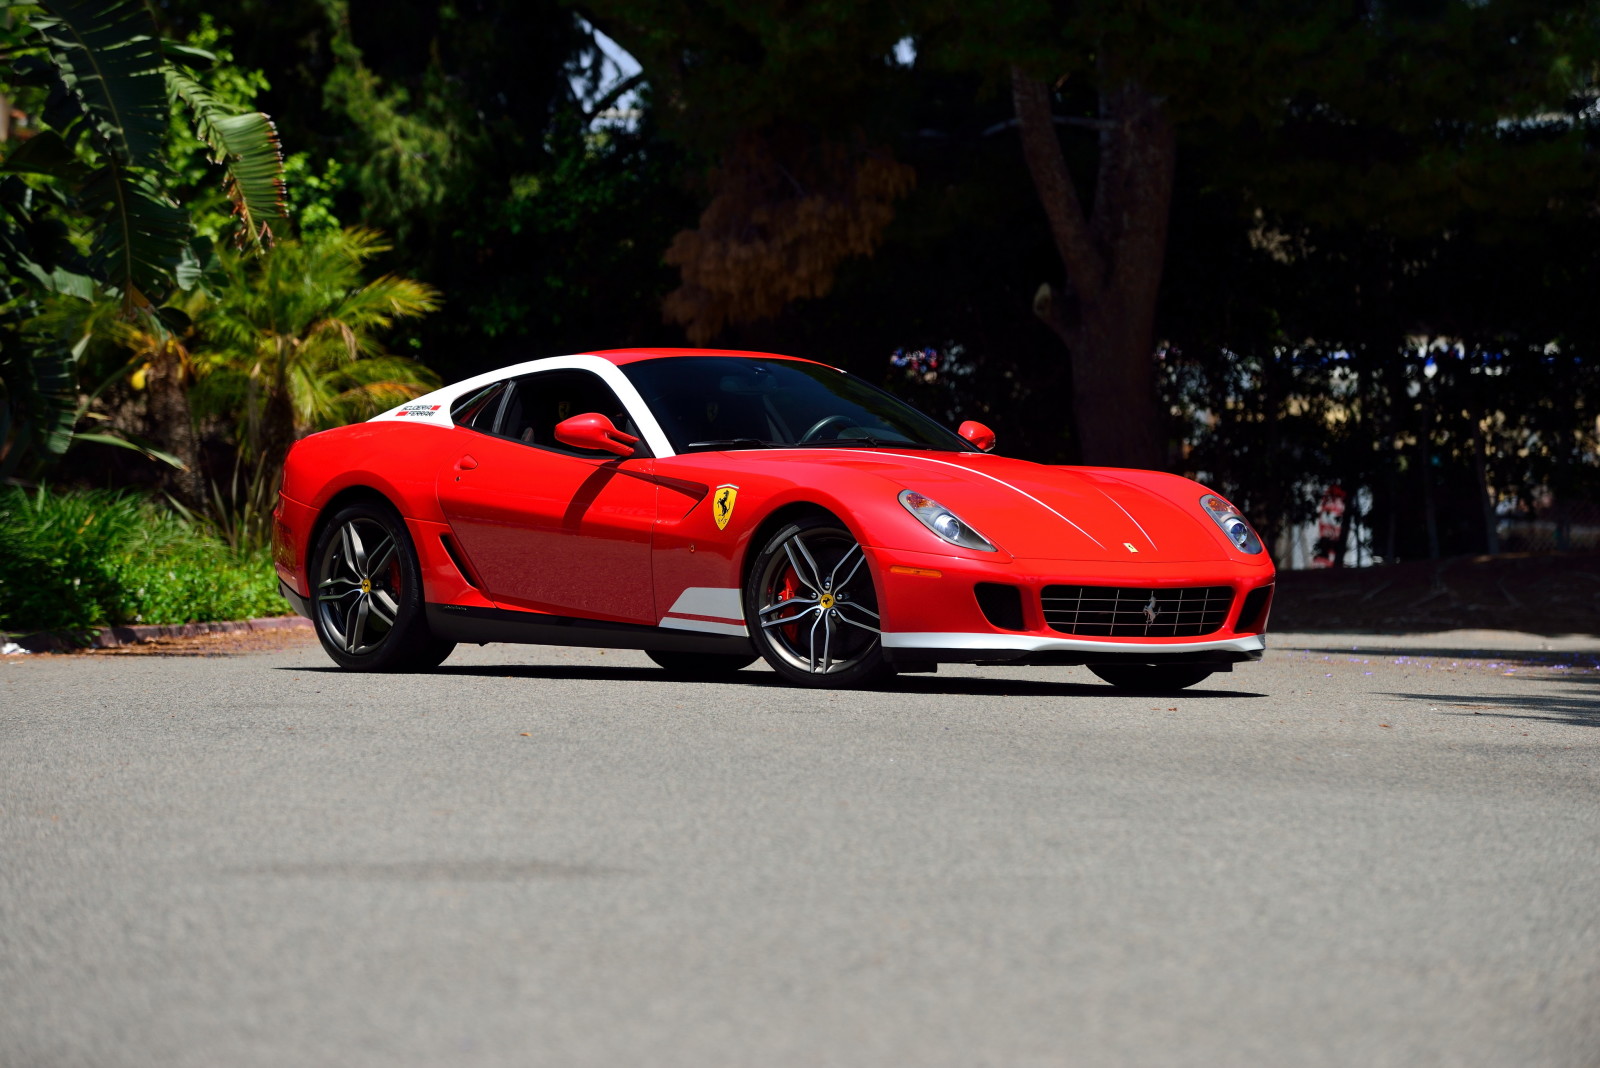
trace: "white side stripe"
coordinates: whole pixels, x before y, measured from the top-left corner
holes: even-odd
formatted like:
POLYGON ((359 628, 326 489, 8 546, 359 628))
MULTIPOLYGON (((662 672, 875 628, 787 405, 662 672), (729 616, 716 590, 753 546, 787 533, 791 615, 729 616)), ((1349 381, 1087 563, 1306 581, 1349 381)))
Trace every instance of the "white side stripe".
POLYGON ((708 616, 732 620, 743 620, 743 612, 740 591, 734 588, 689 587, 682 592, 668 611, 672 614, 708 616))
POLYGON ((668 616, 661 620, 659 626, 663 629, 674 629, 724 635, 747 637, 749 632, 744 624, 721 623, 701 620, 683 619, 668 616))
POLYGON ((682 592, 659 624, 660 628, 739 636, 748 636, 748 630, 744 623, 741 593, 735 588, 688 587, 682 592), (709 619, 691 619, 684 616, 713 617, 709 619))

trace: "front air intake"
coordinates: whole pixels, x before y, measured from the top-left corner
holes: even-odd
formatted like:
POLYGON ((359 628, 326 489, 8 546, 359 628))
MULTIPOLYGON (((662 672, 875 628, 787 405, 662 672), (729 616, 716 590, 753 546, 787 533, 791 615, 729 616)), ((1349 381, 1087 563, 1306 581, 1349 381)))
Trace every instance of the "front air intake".
POLYGON ((1041 601, 1046 623, 1056 631, 1075 635, 1105 637, 1193 637, 1220 631, 1227 619, 1235 591, 1229 586, 1165 589, 1053 585, 1043 588, 1041 601))
POLYGON ((998 629, 1018 631, 1026 629, 1023 616, 1021 592, 1017 587, 998 583, 978 583, 975 587, 976 598, 988 622, 998 629))

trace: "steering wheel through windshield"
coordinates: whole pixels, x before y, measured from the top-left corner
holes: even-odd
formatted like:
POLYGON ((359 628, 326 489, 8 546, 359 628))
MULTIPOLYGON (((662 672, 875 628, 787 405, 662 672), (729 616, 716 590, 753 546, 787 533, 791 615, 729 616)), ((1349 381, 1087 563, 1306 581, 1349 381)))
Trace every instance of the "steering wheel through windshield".
POLYGON ((839 424, 841 431, 857 425, 851 416, 837 414, 825 416, 817 421, 798 440, 803 443, 821 439, 823 430, 834 424, 839 424))

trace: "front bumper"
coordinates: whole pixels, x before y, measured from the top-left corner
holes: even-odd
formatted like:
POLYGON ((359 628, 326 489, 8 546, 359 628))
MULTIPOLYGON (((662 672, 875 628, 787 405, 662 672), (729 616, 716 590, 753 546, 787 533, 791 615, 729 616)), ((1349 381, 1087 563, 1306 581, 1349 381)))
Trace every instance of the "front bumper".
POLYGON ((997 662, 1039 664, 1145 664, 1202 663, 1219 665, 1219 670, 1234 663, 1261 660, 1266 645, 1264 635, 1235 636, 1213 640, 1162 643, 987 633, 935 632, 885 632, 881 641, 892 662, 997 662))
POLYGON ((1115 664, 1204 664, 1218 670, 1262 658, 1274 571, 1270 561, 1145 562, 1113 566, 1098 562, 1012 559, 991 560, 869 548, 880 589, 883 646, 890 661, 902 664, 940 663, 1115 664), (1175 637, 1081 635, 1059 631, 1047 621, 1042 598, 1045 588, 1065 584, 1169 590, 1228 586, 1234 591, 1230 607, 1216 629, 1203 634, 1175 637), (994 584, 1016 589, 1021 615, 1000 622, 980 604, 977 588, 994 584))

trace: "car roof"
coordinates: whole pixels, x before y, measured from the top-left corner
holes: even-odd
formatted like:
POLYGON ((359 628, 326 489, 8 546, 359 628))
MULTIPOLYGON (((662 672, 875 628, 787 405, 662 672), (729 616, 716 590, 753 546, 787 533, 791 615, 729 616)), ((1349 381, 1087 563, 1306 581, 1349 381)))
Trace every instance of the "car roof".
POLYGON ((783 354, 757 351, 692 348, 647 347, 591 351, 578 354, 599 357, 619 366, 635 362, 666 357, 694 357, 765 358, 810 363, 826 366, 820 362, 783 354))

